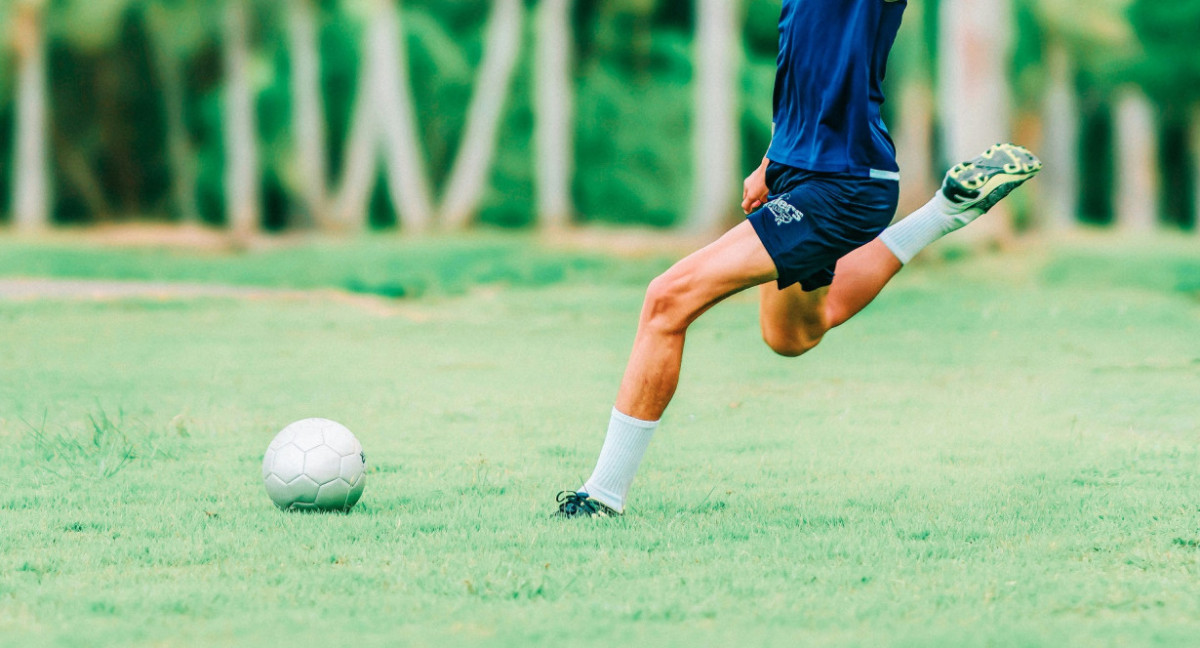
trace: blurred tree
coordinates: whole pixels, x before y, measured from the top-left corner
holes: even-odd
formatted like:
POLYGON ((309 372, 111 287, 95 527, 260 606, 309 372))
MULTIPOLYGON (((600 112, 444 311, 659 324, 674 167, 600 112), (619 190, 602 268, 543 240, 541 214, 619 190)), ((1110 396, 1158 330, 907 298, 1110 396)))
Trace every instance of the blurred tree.
POLYGON ((536 154, 533 159, 536 181, 538 222, 551 229, 562 228, 570 223, 574 209, 571 194, 571 180, 574 168, 573 161, 573 47, 571 16, 573 0, 541 0, 537 9, 536 21, 535 92, 535 128, 536 154))
POLYGON ((144 13, 149 38, 151 58, 162 89, 168 158, 170 166, 172 202, 177 216, 187 222, 200 222, 200 213, 197 197, 195 150, 187 127, 185 61, 196 53, 210 35, 213 20, 197 0, 144 0, 144 13))
POLYGON ((408 76, 408 58, 402 30, 400 9, 388 0, 368 0, 370 14, 366 36, 367 50, 362 82, 369 94, 369 111, 373 132, 378 134, 383 147, 388 188, 401 226, 409 231, 421 231, 429 228, 434 218, 433 204, 418 133, 417 117, 408 76))
POLYGON ((1192 225, 1193 231, 1200 234, 1200 102, 1189 109, 1188 122, 1188 137, 1190 153, 1190 159, 1192 175, 1191 193, 1193 202, 1192 225))
POLYGON ((1135 0, 1127 13, 1145 51, 1145 56, 1137 71, 1138 78, 1150 91, 1151 96, 1184 122, 1188 135, 1187 147, 1190 151, 1192 207, 1192 223, 1195 231, 1200 232, 1200 58, 1195 52, 1197 36, 1200 32, 1200 0, 1173 0, 1169 3, 1158 0, 1135 0))
MULTIPOLYGON (((1011 137, 1011 100, 1008 73, 1011 60, 1013 7, 1010 0, 942 0, 939 4, 939 110, 943 139, 943 159, 949 164, 972 158, 988 147, 1011 137)), ((960 240, 975 243, 991 243, 1011 235, 1012 223, 1005 204, 1001 204, 990 218, 982 219, 956 236, 960 240)))
POLYGON ((1075 88, 1072 61, 1069 50, 1061 41, 1055 40, 1048 45, 1045 68, 1047 76, 1042 105, 1042 122, 1043 142, 1038 152, 1046 165, 1038 186, 1038 193, 1044 201, 1042 209, 1045 225, 1054 230, 1068 229, 1076 225, 1079 208, 1079 154, 1080 106, 1075 88))
POLYGON ((433 201, 418 133, 417 115, 408 74, 408 57, 400 8, 387 0, 363 0, 351 6, 357 16, 365 23, 357 91, 344 153, 340 181, 333 200, 333 221, 344 227, 363 229, 369 225, 369 203, 381 153, 384 163, 385 181, 398 222, 404 230, 416 232, 428 229, 433 224, 434 214, 433 201))
POLYGON ((773 96, 779 40, 778 24, 781 13, 781 0, 746 0, 744 40, 744 48, 741 126, 743 144, 740 165, 741 175, 746 175, 760 164, 770 144, 773 115, 773 96))
POLYGON ((1042 106, 1042 142, 1039 153, 1047 166, 1035 188, 1042 199, 1046 225, 1053 229, 1069 228, 1076 222, 1080 211, 1080 196, 1087 192, 1107 190, 1109 185, 1083 186, 1082 178, 1087 177, 1080 171, 1082 120, 1084 109, 1079 96, 1077 76, 1081 73, 1100 82, 1099 92, 1111 93, 1123 61, 1129 56, 1130 33, 1121 16, 1126 0, 1100 0, 1083 4, 1070 0, 1032 0, 1042 35, 1041 41, 1044 78, 1041 88, 1042 106))
POLYGON ((13 155, 13 193, 12 206, 15 226, 18 231, 29 232, 43 229, 49 225, 51 183, 47 156, 48 142, 45 36, 43 14, 46 3, 42 0, 17 0, 11 27, 17 68, 16 111, 14 122, 15 144, 13 155))
POLYGON ((889 92, 897 92, 898 118, 894 122, 894 127, 897 155, 902 177, 898 215, 908 214, 925 204, 939 185, 933 174, 933 146, 934 108, 933 73, 934 63, 927 38, 926 26, 929 15, 925 4, 909 3, 889 64, 889 92))
POLYGON ((368 22, 367 33, 363 38, 357 85, 346 141, 343 150, 340 178, 332 199, 332 222, 341 227, 351 229, 366 229, 368 222, 368 203, 378 161, 375 92, 371 86, 374 75, 370 39, 373 28, 368 22))
POLYGON ((576 126, 576 180, 573 187, 580 219, 591 222, 632 223, 664 227, 682 222, 692 205, 693 176, 687 143, 693 139, 695 60, 691 15, 695 0, 590 0, 579 3, 575 16, 575 31, 580 59, 576 126))
MULTIPOLYGON (((1047 35, 1045 56, 1048 74, 1045 96, 1046 174, 1038 183, 1043 191, 1055 192, 1054 184, 1070 186, 1071 176, 1081 179, 1074 200, 1059 194, 1047 201, 1049 209, 1059 210, 1079 201, 1079 196, 1100 192, 1113 192, 1114 219, 1121 227, 1136 230, 1152 227, 1157 220, 1159 166, 1156 141, 1158 137, 1156 109, 1146 101, 1143 90, 1131 81, 1143 81, 1136 73, 1139 61, 1145 60, 1127 16, 1131 0, 1097 0, 1083 4, 1072 0, 1037 0, 1037 13, 1047 35), (1075 116, 1090 112, 1083 102, 1073 102, 1067 94, 1079 85, 1068 76, 1081 76, 1092 96, 1088 103, 1094 106, 1113 103, 1112 183, 1105 180, 1109 173, 1075 173, 1073 168, 1081 158, 1066 155, 1084 145, 1096 148, 1091 142, 1079 142, 1075 134, 1085 131, 1075 116)), ((1083 159, 1092 167, 1098 165, 1094 155, 1083 159)))
POLYGON ((1160 180, 1157 143, 1158 131, 1155 107, 1140 87, 1129 85, 1118 91, 1115 109, 1116 142, 1118 152, 1116 223, 1121 229, 1132 232, 1145 232, 1154 230, 1158 220, 1159 190, 1160 180))
POLYGON ((468 225, 477 214, 482 196, 488 184, 495 151, 497 132, 520 51, 523 23, 522 0, 494 0, 485 38, 482 61, 479 66, 474 93, 467 112, 466 128, 444 189, 440 212, 443 226, 452 229, 460 229, 468 225))
MULTIPOLYGON (((12 64, 0 66, 0 112, 15 125, 0 136, 0 189, 15 223, 101 219, 169 210, 178 218, 217 220, 224 211, 232 229, 304 224, 363 226, 397 221, 408 231, 426 228, 441 216, 449 228, 477 221, 513 226, 578 220, 706 227, 723 218, 740 176, 768 143, 779 0, 716 3, 711 0, 404 0, 402 17, 396 0, 0 0, 0 21, 11 40, 12 64), (527 5, 536 12, 527 25, 520 16, 527 5), (529 55, 518 49, 531 36, 529 55)), ((896 135, 909 203, 924 200, 941 167, 1008 135, 1007 122, 1016 121, 1019 137, 1037 145, 1048 166, 1035 188, 1053 227, 1070 226, 1077 210, 1137 228, 1158 222, 1157 196, 1166 196, 1163 214, 1186 224, 1190 188, 1200 187, 1200 62, 1191 54, 1200 1, 1098 0, 937 0, 911 4, 891 64, 885 114, 896 135)))
POLYGON ((245 237, 259 230, 261 223, 261 186, 257 121, 253 86, 250 69, 251 61, 246 0, 226 0, 222 38, 225 79, 224 104, 225 186, 226 223, 235 237, 245 237))
POLYGON ((740 64, 743 50, 741 39, 744 16, 741 2, 734 0, 696 0, 696 17, 694 49, 696 59, 695 78, 693 82, 695 119, 692 127, 693 149, 693 202, 687 224, 688 229, 707 231, 723 228, 737 200, 740 170, 741 146, 738 110, 740 64))
POLYGON ((319 34, 317 24, 318 8, 314 0, 284 0, 280 3, 286 14, 291 70, 290 79, 292 115, 292 138, 295 178, 293 191, 298 200, 302 226, 319 225, 324 228, 332 227, 327 202, 327 144, 324 103, 322 97, 319 34))
POLYGON ((61 0, 46 5, 45 22, 50 55, 49 68, 60 71, 49 80, 47 97, 51 146, 49 165, 55 174, 55 195, 51 203, 51 218, 59 221, 86 218, 95 221, 107 220, 114 211, 108 198, 117 197, 121 211, 133 211, 140 207, 145 187, 145 159, 136 156, 145 140, 128 117, 130 109, 149 93, 125 92, 128 78, 137 78, 138 61, 122 48, 139 40, 140 33, 121 19, 130 1, 85 2, 81 0, 61 0))

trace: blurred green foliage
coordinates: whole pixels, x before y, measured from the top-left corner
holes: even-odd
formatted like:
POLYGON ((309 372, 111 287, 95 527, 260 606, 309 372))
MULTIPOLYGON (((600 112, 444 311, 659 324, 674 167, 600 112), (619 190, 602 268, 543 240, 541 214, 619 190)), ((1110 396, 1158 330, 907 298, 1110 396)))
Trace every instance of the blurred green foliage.
MULTIPOLYGON (((154 62, 155 46, 177 58, 182 72, 186 127, 196 164, 196 198, 204 221, 221 223, 224 209, 222 119, 221 3, 196 0, 48 0, 46 5, 55 217, 59 222, 95 222, 107 219, 160 218, 172 212, 162 78, 154 62)), ((668 226, 676 222, 690 198, 694 3, 687 0, 578 0, 573 8, 576 110, 574 201, 584 221, 668 226)), ((1020 110, 1035 111, 1045 83, 1044 60, 1048 43, 1065 43, 1076 62, 1085 133, 1080 158, 1085 166, 1084 210, 1102 222, 1112 214, 1104 191, 1113 155, 1107 101, 1121 83, 1139 83, 1164 105, 1164 167, 1169 170, 1166 211, 1184 221, 1190 189, 1183 134, 1189 108, 1200 99, 1200 60, 1191 44, 1200 26, 1200 1, 1110 0, 1082 3, 1071 0, 1014 0, 1016 27, 1012 80, 1020 110)), ((443 185, 456 153, 483 48, 482 36, 491 4, 486 0, 403 0, 401 6, 422 145, 435 189, 443 185)), ((291 104, 285 0, 252 0, 252 42, 262 156, 263 204, 267 228, 286 227, 291 211, 291 104)), ((480 218, 486 224, 523 227, 533 219, 532 21, 526 21, 526 42, 501 123, 498 151, 480 218)), ((367 3, 360 0, 320 0, 319 52, 328 132, 328 167, 332 182, 339 176, 357 87, 367 3)), ((741 89, 742 168, 755 167, 769 141, 779 0, 745 0, 741 89)), ((938 0, 915 6, 892 61, 892 84, 935 78, 938 0)), ((11 190, 14 102, 12 47, 5 47, 0 62, 0 213, 7 213, 11 190)), ((395 218, 380 186, 372 203, 371 223, 387 226, 395 218)), ((0 3, 0 24, 8 25, 12 1, 0 3)), ((894 118, 894 102, 884 108, 894 118)))
POLYGON ((1196 42, 1200 34, 1200 0, 1173 0, 1169 2, 1150 0, 1137 0, 1130 9, 1129 16, 1144 48, 1144 54, 1138 62, 1137 72, 1150 93, 1156 95, 1171 107, 1200 99, 1200 55, 1197 55, 1196 42))

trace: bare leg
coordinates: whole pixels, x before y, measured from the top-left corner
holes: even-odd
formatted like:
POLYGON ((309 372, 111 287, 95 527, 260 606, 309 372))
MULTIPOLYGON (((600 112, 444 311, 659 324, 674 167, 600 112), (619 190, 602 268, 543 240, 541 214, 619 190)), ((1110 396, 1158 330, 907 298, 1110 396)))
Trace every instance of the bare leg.
POLYGON ((864 308, 880 293, 883 288, 904 266, 879 238, 867 244, 853 251, 838 262, 834 279, 829 291, 824 310, 828 328, 834 328, 844 323, 864 308))
POLYGON ((686 330, 693 321, 714 305, 729 296, 752 286, 775 280, 777 273, 774 264, 749 222, 742 222, 715 242, 680 261, 649 285, 633 349, 619 391, 616 407, 623 414, 646 421, 658 421, 673 396, 678 383, 686 330))
POLYGON ((828 330, 844 323, 868 305, 903 266, 891 251, 878 238, 846 255, 838 262, 833 283, 826 289, 805 293, 797 285, 781 290, 770 284, 761 286, 760 318, 764 339, 771 348, 782 355, 793 357, 803 354, 817 345, 828 330))

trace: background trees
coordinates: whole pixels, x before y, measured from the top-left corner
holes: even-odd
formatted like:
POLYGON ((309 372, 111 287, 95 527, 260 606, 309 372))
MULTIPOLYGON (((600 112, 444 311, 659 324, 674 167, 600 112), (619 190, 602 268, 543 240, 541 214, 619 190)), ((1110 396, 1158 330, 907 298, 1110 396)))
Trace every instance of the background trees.
POLYGON ((12 217, 15 227, 22 231, 35 231, 45 228, 49 224, 50 208, 50 180, 47 156, 48 148, 46 69, 46 56, 44 3, 36 0, 22 0, 10 8, 11 34, 16 63, 16 93, 14 122, 15 142, 13 157, 17 163, 12 164, 12 217))
MULTIPOLYGON (((55 223, 145 219, 205 222, 244 234, 288 228, 357 229, 397 226, 405 232, 483 224, 510 226, 610 223, 715 229, 735 220, 738 179, 759 160, 768 143, 779 0, 466 0, 449 4, 432 0, 14 0, 0 5, 6 32, 0 76, 0 217, 22 231, 55 223)), ((891 63, 887 117, 900 144, 907 207, 927 196, 945 166, 997 140, 1017 136, 1038 148, 1049 164, 1036 196, 1015 217, 990 222, 1063 228, 1082 222, 1120 222, 1133 229, 1195 225, 1200 168, 1200 58, 1193 50, 1200 1, 933 0, 912 5, 891 63)))
POLYGON ((532 158, 537 200, 537 222, 552 229, 560 229, 571 222, 574 210, 571 194, 571 180, 574 168, 574 135, 573 131, 574 97, 573 79, 574 43, 571 15, 574 4, 571 0, 545 0, 537 7, 534 36, 536 50, 533 69, 536 98, 533 112, 536 153, 532 158))
POLYGON ((1166 3, 1136 0, 1127 12, 1143 51, 1135 70, 1135 77, 1146 90, 1163 116, 1167 163, 1164 167, 1167 203, 1163 206, 1171 219, 1178 223, 1200 223, 1200 117, 1200 57, 1197 53, 1196 40, 1200 30, 1200 1, 1188 0, 1166 3))

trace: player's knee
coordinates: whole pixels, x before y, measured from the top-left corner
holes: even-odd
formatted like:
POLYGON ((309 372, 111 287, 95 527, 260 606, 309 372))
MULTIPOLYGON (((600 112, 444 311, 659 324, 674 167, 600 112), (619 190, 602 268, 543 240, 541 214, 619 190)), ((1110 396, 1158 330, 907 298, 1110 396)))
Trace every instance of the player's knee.
POLYGON ((763 327, 763 340, 773 352, 782 356, 792 358, 801 356, 816 347, 820 342, 823 336, 815 336, 809 335, 802 331, 796 330, 787 331, 772 327, 763 327))
POLYGON ((654 279, 648 287, 643 308, 643 321, 645 325, 654 330, 665 333, 680 333, 686 328, 690 318, 684 293, 687 283, 685 279, 673 273, 669 272, 654 279))

